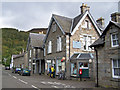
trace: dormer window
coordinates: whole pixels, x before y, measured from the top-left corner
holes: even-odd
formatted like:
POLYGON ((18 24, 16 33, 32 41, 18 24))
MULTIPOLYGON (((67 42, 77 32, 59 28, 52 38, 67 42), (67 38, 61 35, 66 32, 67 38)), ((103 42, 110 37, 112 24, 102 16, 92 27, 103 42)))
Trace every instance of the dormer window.
POLYGON ((115 47, 119 46, 118 41, 118 34, 111 34, 111 43, 112 45, 110 46, 115 47))

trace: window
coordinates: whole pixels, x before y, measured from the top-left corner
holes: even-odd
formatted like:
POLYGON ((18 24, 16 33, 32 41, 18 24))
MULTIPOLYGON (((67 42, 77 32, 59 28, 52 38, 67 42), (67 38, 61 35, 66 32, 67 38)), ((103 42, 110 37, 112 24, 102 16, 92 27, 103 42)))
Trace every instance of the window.
POLYGON ((48 44, 48 53, 52 53, 52 41, 49 41, 48 44))
POLYGON ((57 27, 55 23, 54 23, 52 27, 52 31, 55 32, 56 31, 56 27, 57 27))
POLYGON ((87 50, 87 36, 84 36, 84 50, 87 50))
POLYGON ((46 56, 46 49, 44 47, 44 56, 46 56))
POLYGON ((77 68, 76 63, 71 63, 71 74, 72 76, 76 76, 77 74, 77 68))
POLYGON ((89 36, 85 35, 84 38, 84 50, 91 50, 91 48, 89 47, 92 43, 92 39, 91 36, 89 36))
POLYGON ((112 47, 115 47, 119 45, 118 42, 118 34, 112 34, 111 37, 111 41, 112 47))
POLYGON ((57 40, 57 51, 62 51, 62 42, 61 37, 58 37, 57 40))
POLYGON ((83 69, 88 69, 88 63, 86 62, 82 63, 84 62, 79 62, 79 70, 80 68, 83 69))
POLYGON ((112 60, 112 72, 113 78, 120 78, 120 60, 114 60, 116 59, 112 60))
POLYGON ((30 51, 30 58, 31 56, 31 49, 30 51))
POLYGON ((87 20, 85 20, 85 26, 88 30, 89 28, 89 21, 87 20))

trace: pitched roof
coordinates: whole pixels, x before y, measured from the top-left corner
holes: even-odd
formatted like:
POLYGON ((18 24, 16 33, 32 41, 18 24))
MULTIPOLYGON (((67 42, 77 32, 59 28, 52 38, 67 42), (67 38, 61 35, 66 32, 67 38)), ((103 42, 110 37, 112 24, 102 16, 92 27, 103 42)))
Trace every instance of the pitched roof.
POLYGON ((91 45, 89 46, 91 47, 100 46, 98 45, 103 45, 104 43, 104 39, 103 39, 106 34, 106 32, 110 29, 108 29, 110 25, 114 25, 118 27, 119 29, 120 27, 120 23, 114 22, 115 21, 110 21, 109 23, 103 32, 99 39, 98 39, 91 45))
POLYGON ((12 54, 13 59, 21 57, 23 57, 25 53, 21 53, 23 54, 13 55, 12 54))
POLYGON ((80 20, 83 16, 85 14, 81 14, 77 16, 73 19, 73 25, 72 30, 73 30, 80 20))
POLYGON ((94 47, 99 45, 103 45, 104 43, 104 41, 100 38, 98 39, 91 45, 90 46, 90 47, 94 47))
POLYGON ((72 25, 72 19, 67 17, 57 15, 53 14, 53 16, 56 20, 65 33, 70 33, 71 23, 72 25))
POLYGON ((119 29, 120 27, 120 23, 112 21, 111 20, 103 32, 101 36, 105 35, 106 33, 109 29, 108 30, 109 26, 114 25, 118 27, 119 29))
POLYGON ((42 31, 46 32, 48 28, 34 28, 32 29, 26 32, 34 33, 37 33, 42 31))
POLYGON ((45 36, 45 34, 42 34, 30 33, 29 38, 30 38, 30 42, 32 47, 42 47, 43 43, 43 40, 45 36))

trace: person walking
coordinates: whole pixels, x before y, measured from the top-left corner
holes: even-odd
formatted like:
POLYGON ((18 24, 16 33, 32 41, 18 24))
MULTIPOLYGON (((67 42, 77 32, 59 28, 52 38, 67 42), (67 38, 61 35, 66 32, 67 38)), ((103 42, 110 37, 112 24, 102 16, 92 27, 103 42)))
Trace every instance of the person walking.
POLYGON ((49 75, 51 78, 51 65, 49 68, 49 75))
POLYGON ((51 76, 53 79, 53 75, 55 70, 53 66, 51 68, 51 76))

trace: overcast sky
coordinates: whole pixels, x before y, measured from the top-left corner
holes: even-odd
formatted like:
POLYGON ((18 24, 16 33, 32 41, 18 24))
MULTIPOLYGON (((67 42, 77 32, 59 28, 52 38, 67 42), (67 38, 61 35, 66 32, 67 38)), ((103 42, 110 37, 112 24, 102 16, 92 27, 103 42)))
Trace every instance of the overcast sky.
MULTIPOLYGON (((0 16, 0 18, 2 21, 2 22, 0 21, 0 28, 6 27, 15 28, 17 29, 26 31, 31 29, 34 28, 47 28, 49 24, 52 14, 55 14, 64 16, 68 17, 73 18, 78 15, 80 14, 80 6, 81 6, 83 2, 2 2, 2 16, 0 16)), ((110 14, 118 11, 118 3, 116 2, 87 2, 89 3, 84 2, 89 6, 90 6, 90 12, 96 21, 99 17, 103 17, 105 20, 105 24, 109 24, 108 23, 110 20, 110 14)))

